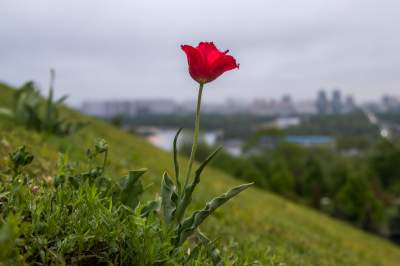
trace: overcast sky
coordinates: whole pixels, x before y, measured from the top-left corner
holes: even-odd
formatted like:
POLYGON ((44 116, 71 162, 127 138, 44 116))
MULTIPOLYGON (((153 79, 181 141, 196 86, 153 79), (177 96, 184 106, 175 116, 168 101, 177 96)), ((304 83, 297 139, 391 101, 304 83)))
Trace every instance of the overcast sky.
POLYGON ((337 87, 361 100, 377 98, 383 93, 400 94, 400 0, 313 0, 239 1, 229 0, 175 1, 159 0, 127 1, 75 0, 55 1, 1 0, 0 5, 0 80, 16 86, 29 79, 37 81, 43 88, 47 88, 49 67, 55 68, 57 73, 56 87, 58 95, 68 93, 73 104, 86 99, 117 99, 153 97, 164 98, 172 97, 178 100, 195 99, 197 84, 188 75, 185 55, 180 49, 180 44, 196 44, 200 41, 214 41, 221 50, 229 49, 240 64, 240 70, 228 72, 207 86, 205 96, 208 101, 220 101, 228 97, 247 99, 277 97, 288 92, 296 99, 314 98, 317 90, 322 87, 329 89, 337 87))

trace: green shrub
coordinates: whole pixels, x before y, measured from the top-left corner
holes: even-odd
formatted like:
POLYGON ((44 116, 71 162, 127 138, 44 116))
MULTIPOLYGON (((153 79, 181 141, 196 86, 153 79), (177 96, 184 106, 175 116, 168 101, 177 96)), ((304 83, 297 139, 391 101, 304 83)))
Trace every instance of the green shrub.
POLYGON ((268 184, 271 190, 277 193, 290 197, 294 195, 295 181, 293 176, 289 170, 285 162, 282 158, 275 158, 271 164, 271 174, 268 180, 268 184))

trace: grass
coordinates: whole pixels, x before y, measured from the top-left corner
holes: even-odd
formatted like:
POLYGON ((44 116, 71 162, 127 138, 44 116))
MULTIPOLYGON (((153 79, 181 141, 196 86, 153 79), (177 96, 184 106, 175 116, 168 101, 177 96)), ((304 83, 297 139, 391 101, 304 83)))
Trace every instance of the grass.
MULTIPOLYGON (((400 249, 387 241, 360 231, 342 222, 337 221, 310 209, 298 205, 267 192, 252 188, 243 193, 219 210, 202 225, 202 230, 212 239, 217 238, 217 243, 223 252, 235 254, 244 261, 257 262, 264 265, 318 265, 397 265, 400 260, 400 249)), ((150 186, 143 197, 151 199, 158 190, 163 170, 173 173, 172 154, 161 151, 144 140, 115 128, 104 122, 82 115, 75 111, 65 109, 64 113, 69 117, 87 121, 90 125, 73 136, 63 137, 41 134, 26 130, 0 118, 0 170, 5 166, 8 154, 19 146, 25 144, 35 157, 31 168, 33 174, 44 177, 54 175, 59 153, 65 153, 71 160, 85 164, 85 149, 91 147, 96 138, 105 138, 108 142, 110 151, 107 172, 111 176, 123 176, 131 169, 145 167, 149 169, 143 180, 144 184, 150 186)), ((220 171, 213 169, 207 169, 198 190, 194 195, 195 208, 203 207, 199 204, 214 197, 241 182, 220 171)), ((5 85, 0 85, 0 106, 9 106, 12 90, 5 85)), ((180 158, 181 166, 187 162, 185 158, 180 158)))

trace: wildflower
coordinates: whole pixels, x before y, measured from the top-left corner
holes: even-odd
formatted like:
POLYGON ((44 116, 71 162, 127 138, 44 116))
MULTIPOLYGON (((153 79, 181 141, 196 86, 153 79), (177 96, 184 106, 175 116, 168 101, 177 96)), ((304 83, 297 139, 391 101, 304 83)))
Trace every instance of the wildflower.
MULTIPOLYGON (((176 155, 176 142, 181 129, 176 134, 174 142, 174 159, 178 202, 174 215, 179 224, 180 224, 187 208, 191 201, 192 194, 196 186, 200 181, 200 175, 203 169, 212 158, 216 155, 220 148, 213 152, 196 172, 194 178, 190 184, 193 164, 198 144, 200 125, 200 121, 201 103, 204 84, 213 81, 225 72, 239 67, 234 57, 227 54, 229 51, 222 52, 211 42, 200 42, 196 48, 189 45, 181 45, 181 48, 186 54, 189 67, 189 72, 192 78, 199 83, 199 87, 195 115, 195 120, 193 140, 192 146, 183 186, 182 187, 179 178, 179 170, 178 161, 176 155)), ((252 185, 252 182, 232 189, 221 197, 228 200, 245 189, 252 185)), ((167 180, 168 175, 164 175, 163 183, 162 187, 168 187, 172 181, 167 180)), ((218 208, 224 201, 213 201, 209 204, 215 204, 214 208, 218 208)), ((177 240, 180 245, 187 236, 177 240)), ((164 190, 170 192, 170 188, 164 190)))
POLYGON ((36 185, 32 187, 31 190, 33 194, 34 194, 38 193, 40 189, 39 186, 36 185))
POLYGON ((229 50, 224 51, 226 52, 220 52, 213 42, 200 42, 197 47, 193 47, 189 45, 181 45, 182 50, 186 53, 187 58, 189 67, 189 72, 192 78, 200 84, 204 84, 213 81, 225 72, 232 70, 239 67, 234 57, 227 54, 229 50))

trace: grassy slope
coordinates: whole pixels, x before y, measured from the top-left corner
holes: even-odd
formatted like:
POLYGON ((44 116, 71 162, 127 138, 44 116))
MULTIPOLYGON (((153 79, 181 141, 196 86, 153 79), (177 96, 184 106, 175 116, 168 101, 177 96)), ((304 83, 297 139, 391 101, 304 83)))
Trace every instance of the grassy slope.
MULTIPOLYGON (((388 242, 355 229, 343 223, 331 219, 312 210, 295 204, 266 192, 254 188, 246 191, 212 216, 201 228, 211 237, 219 236, 220 241, 242 257, 247 257, 251 260, 257 260, 267 265, 273 265, 277 262, 282 262, 288 265, 397 265, 400 260, 400 249, 388 242)), ((172 163, 170 154, 161 151, 142 139, 116 129, 107 124, 71 111, 66 111, 70 117, 77 117, 91 122, 90 126, 74 136, 65 138, 46 136, 20 128, 0 118, 0 169, 4 166, 8 153, 19 145, 26 144, 35 156, 34 170, 39 175, 49 175, 54 171, 59 151, 68 153, 72 161, 83 161, 85 148, 90 146, 95 138, 102 137, 109 142, 110 150, 108 174, 116 176, 124 175, 128 169, 146 167, 151 169, 143 181, 147 184, 154 183, 150 190, 157 191, 162 171, 166 169, 172 173, 172 163)), ((204 175, 203 180, 195 196, 195 203, 199 208, 201 202, 214 196, 239 183, 238 181, 224 173, 210 168, 204 175)), ((9 105, 11 92, 6 86, 0 84, 0 106, 9 105)), ((185 159, 181 157, 181 164, 185 164, 185 159)), ((154 193, 147 193, 148 198, 154 193)))

